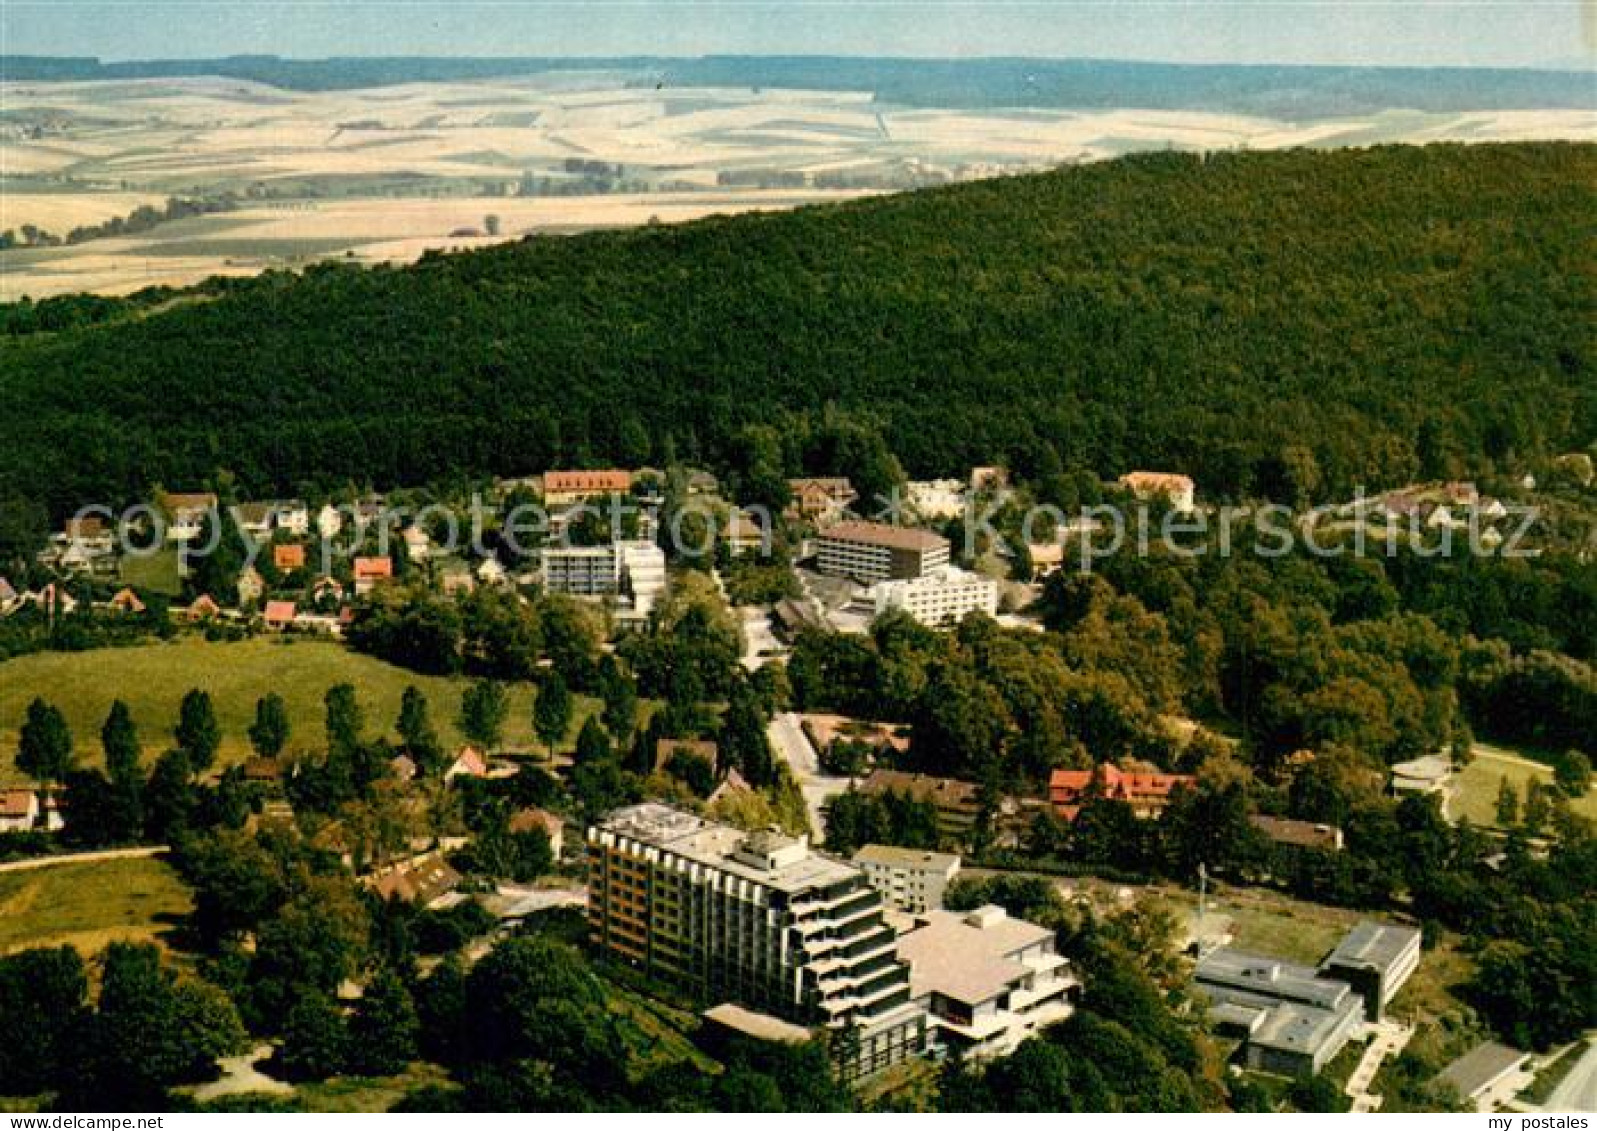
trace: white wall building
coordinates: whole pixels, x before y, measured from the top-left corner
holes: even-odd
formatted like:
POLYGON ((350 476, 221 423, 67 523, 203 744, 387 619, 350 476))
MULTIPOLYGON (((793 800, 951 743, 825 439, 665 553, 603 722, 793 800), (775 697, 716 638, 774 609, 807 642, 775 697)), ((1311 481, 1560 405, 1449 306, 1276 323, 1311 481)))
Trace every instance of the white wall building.
POLYGON ((664 593, 666 586, 666 563, 663 551, 655 543, 644 541, 625 541, 599 546, 549 547, 542 552, 543 583, 548 591, 588 597, 612 596, 630 599, 634 608, 647 609, 664 593))
POLYGON ((998 585, 995 580, 951 566, 941 566, 918 578, 883 581, 871 587, 868 596, 874 607, 874 615, 879 616, 891 609, 901 609, 922 624, 938 627, 956 624, 972 611, 979 611, 995 617, 998 607, 998 585))
POLYGON ((916 578, 949 563, 950 545, 946 539, 928 530, 865 522, 841 522, 825 530, 817 540, 817 565, 821 573, 851 578, 865 584, 888 580, 916 578))
POLYGON ((898 937, 898 956, 910 964, 912 1001, 928 1010, 927 1049, 935 1054, 958 1053, 969 1060, 1006 1055, 1042 1027, 1064 1019, 1072 1013, 1071 991, 1079 985, 1065 958, 1056 953, 1055 931, 1008 916, 1002 908, 990 905, 970 912, 930 911, 919 917, 916 926, 898 937))
POLYGON ((854 864, 859 867, 888 904, 900 910, 916 913, 942 909, 945 890, 958 873, 961 861, 958 855, 885 845, 870 844, 862 847, 853 857, 854 864))

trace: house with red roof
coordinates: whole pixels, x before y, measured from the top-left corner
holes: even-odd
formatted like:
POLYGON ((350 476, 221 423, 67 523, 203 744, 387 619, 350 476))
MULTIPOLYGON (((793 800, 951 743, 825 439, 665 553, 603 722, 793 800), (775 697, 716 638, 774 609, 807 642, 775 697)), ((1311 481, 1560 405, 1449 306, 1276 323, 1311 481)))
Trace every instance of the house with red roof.
POLYGON ((462 747, 456 758, 444 773, 445 782, 461 775, 485 779, 488 775, 488 766, 486 757, 472 746, 467 745, 462 747))
POLYGON ((296 606, 293 601, 281 600, 267 601, 263 616, 265 625, 269 630, 278 631, 284 631, 292 625, 296 614, 296 606))
POLYGON ((123 588, 116 593, 107 604, 108 611, 127 614, 139 614, 147 611, 144 603, 131 588, 123 588))
POLYGON ((392 559, 386 557, 356 557, 353 562, 353 576, 356 595, 365 595, 378 585, 392 580, 394 576, 392 559))
POLYGON ((306 563, 306 546, 298 544, 279 544, 273 546, 273 564, 278 571, 285 573, 305 568, 306 563))
POLYGON ((196 622, 207 621, 215 618, 221 614, 220 606, 213 598, 205 594, 201 594, 189 607, 187 611, 188 619, 196 622))
POLYGON ((1073 821, 1086 798, 1097 795, 1109 800, 1125 802, 1140 819, 1156 816, 1167 807, 1177 789, 1194 787, 1196 780, 1193 776, 1158 772, 1123 771, 1112 763, 1103 763, 1093 769, 1083 770, 1056 769, 1051 775, 1049 789, 1050 802, 1060 817, 1073 821))

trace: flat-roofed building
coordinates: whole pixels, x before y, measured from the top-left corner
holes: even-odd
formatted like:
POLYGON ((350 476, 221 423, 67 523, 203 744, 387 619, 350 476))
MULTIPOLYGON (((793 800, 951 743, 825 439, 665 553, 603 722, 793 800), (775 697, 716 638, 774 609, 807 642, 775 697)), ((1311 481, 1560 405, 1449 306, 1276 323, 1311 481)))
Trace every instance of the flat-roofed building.
POLYGON ((1521 1089, 1529 1086, 1535 1076, 1526 1069, 1531 1054, 1494 1042, 1487 1042, 1477 1046, 1445 1067, 1438 1077, 1438 1081, 1449 1085, 1463 1102, 1472 1106, 1477 1113, 1487 1113, 1502 1109, 1521 1089))
POLYGON ((1249 1068, 1296 1077, 1315 1075, 1343 1048, 1364 1019, 1362 1000, 1348 983, 1320 977, 1316 969, 1223 946, 1200 958, 1194 977, 1194 988, 1209 1001, 1210 1015, 1221 1031, 1244 1038, 1243 1058, 1249 1068))
POLYGON ((998 609, 998 583, 993 579, 951 566, 940 566, 916 578, 883 581, 872 586, 869 595, 876 617, 895 609, 905 612, 919 623, 932 627, 955 626, 973 611, 996 617, 998 609))
POLYGON ((542 574, 544 586, 549 592, 588 597, 614 596, 627 601, 636 608, 646 612, 666 589, 666 565, 664 553, 655 542, 632 540, 597 546, 556 546, 542 550, 542 574))
POLYGON ((898 955, 910 965, 913 998, 929 1015, 928 1048, 935 1055, 956 1054, 969 1060, 1006 1055, 1042 1027, 1067 1018, 1073 1009, 1071 994, 1080 984, 1070 973, 1067 960, 1057 953, 1055 931, 1008 916, 1002 908, 990 905, 970 912, 930 911, 916 918, 915 925, 898 937, 898 955))
POLYGON ((1367 1018, 1379 1021, 1385 1008, 1418 967, 1421 959, 1422 935, 1417 928, 1365 921, 1356 925, 1320 964, 1319 971, 1323 977, 1338 979, 1351 985, 1364 1001, 1367 1018))
POLYGON ((911 1002, 909 966, 897 955, 894 929, 887 923, 885 903, 859 868, 812 851, 805 838, 740 831, 664 805, 647 803, 616 811, 588 831, 589 883, 588 920, 591 941, 602 953, 711 1002, 729 1002, 803 1026, 849 1031, 857 1040, 858 1055, 842 1067, 850 1077, 872 1072, 919 1054, 925 1035, 926 1013, 911 1002))
POLYGON ((821 533, 817 542, 817 566, 822 573, 851 578, 864 584, 900 579, 915 579, 949 563, 950 545, 947 539, 927 530, 876 523, 851 521, 837 523, 821 533))
POLYGON ((961 861, 958 855, 885 845, 869 844, 857 850, 853 859, 887 903, 899 910, 913 912, 941 909, 946 888, 958 874, 961 861))

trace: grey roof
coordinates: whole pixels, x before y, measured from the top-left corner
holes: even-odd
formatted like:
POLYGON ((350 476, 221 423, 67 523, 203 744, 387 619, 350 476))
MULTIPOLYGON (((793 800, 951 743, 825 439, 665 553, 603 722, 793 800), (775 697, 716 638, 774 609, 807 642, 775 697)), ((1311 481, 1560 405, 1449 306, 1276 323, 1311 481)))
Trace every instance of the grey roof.
POLYGON ((1201 958, 1195 972, 1196 981, 1214 998, 1249 1005, 1266 1005, 1275 1001, 1289 1001, 1326 1009, 1336 1008, 1353 991, 1345 982, 1319 977, 1314 969, 1270 957, 1256 955, 1230 947, 1220 947, 1201 958))
POLYGON ((1334 1011, 1288 1002, 1279 1005, 1268 1013, 1250 1037, 1252 1043, 1264 1047, 1315 1056, 1346 1027, 1350 1013, 1362 1016, 1362 1006, 1356 1001, 1347 1001, 1334 1011))
POLYGON ((1334 965, 1366 968, 1382 972, 1389 970, 1411 947, 1418 945, 1421 935, 1419 929, 1365 921, 1353 928, 1322 963, 1322 967, 1334 965))
POLYGON ((960 865, 959 855, 877 844, 867 844, 859 849, 853 857, 854 863, 902 869, 909 871, 927 871, 945 874, 960 865))
POLYGON ((1516 1069, 1525 1062, 1529 1054, 1495 1042, 1486 1042, 1450 1063, 1439 1075, 1439 1079, 1452 1085, 1462 1099, 1472 1099, 1507 1073, 1516 1069))

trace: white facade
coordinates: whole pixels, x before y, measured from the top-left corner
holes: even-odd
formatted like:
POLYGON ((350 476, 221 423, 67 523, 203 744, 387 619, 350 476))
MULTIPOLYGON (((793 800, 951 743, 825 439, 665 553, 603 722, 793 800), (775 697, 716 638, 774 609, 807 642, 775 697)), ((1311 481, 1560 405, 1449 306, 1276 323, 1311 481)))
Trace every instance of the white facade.
POLYGON ((888 904, 902 911, 917 912, 942 909, 945 890, 959 872, 960 859, 957 855, 891 846, 871 844, 862 847, 852 859, 888 904))
POLYGON ((995 580, 950 566, 942 566, 919 578, 884 581, 872 586, 869 595, 876 617, 892 609, 903 610, 920 623, 935 627, 957 624, 970 612, 977 611, 996 617, 998 606, 998 586, 995 580))
POLYGON ((949 563, 951 544, 944 538, 927 530, 863 522, 845 522, 826 529, 817 540, 817 565, 821 573, 851 578, 865 584, 896 579, 918 578, 949 563))
POLYGON ((635 607, 648 607, 664 593, 666 586, 666 563, 663 551, 654 543, 645 541, 624 541, 596 547, 556 547, 544 549, 542 556, 543 581, 547 591, 580 596, 630 596, 635 607))

